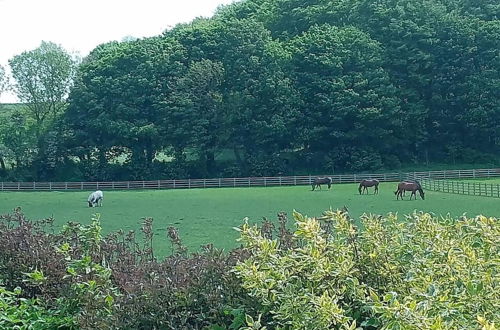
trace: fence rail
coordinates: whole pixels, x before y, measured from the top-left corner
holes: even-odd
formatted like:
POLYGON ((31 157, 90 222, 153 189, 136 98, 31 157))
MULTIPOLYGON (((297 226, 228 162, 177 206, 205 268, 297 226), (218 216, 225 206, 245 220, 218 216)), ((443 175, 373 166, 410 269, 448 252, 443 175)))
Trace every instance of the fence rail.
POLYGON ((467 195, 481 196, 490 197, 495 197, 500 198, 500 184, 479 183, 475 182, 452 181, 444 180, 422 179, 421 178, 420 182, 423 188, 430 190, 448 193, 467 195))
MULTIPOLYGON (((91 182, 0 182, 0 191, 40 191, 63 190, 118 190, 141 189, 176 189, 230 187, 256 187, 279 186, 310 185, 317 176, 310 176, 254 177, 232 178, 192 179, 170 180, 135 181, 91 182)), ((500 168, 493 169, 453 170, 398 173, 368 174, 324 175, 332 177, 334 183, 356 183, 364 179, 377 179, 382 182, 390 182, 399 181, 410 177, 424 179, 478 178, 489 177, 500 177, 500 168)))

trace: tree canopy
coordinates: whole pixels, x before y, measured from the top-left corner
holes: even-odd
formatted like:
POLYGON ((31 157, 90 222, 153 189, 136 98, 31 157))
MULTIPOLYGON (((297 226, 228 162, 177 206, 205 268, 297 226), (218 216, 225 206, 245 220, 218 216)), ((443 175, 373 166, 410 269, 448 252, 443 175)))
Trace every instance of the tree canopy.
POLYGON ((49 115, 62 114, 57 135, 67 154, 79 159, 76 165, 85 177, 100 178, 193 177, 227 175, 262 175, 322 171, 357 171, 399 167, 401 163, 454 162, 496 162, 500 150, 499 55, 500 43, 499 4, 486 1, 479 3, 462 0, 340 0, 244 0, 220 8, 212 18, 200 18, 165 31, 162 35, 143 39, 127 39, 98 46, 78 67, 74 85, 70 90, 67 111, 59 108, 68 92, 71 61, 56 45, 44 42, 38 50, 19 55, 10 61, 20 99, 28 103, 34 119, 39 122, 49 115), (35 67, 27 61, 28 57, 45 64, 35 67), (48 85, 48 76, 55 78, 58 84, 48 85), (98 168, 94 174, 88 168, 98 168))

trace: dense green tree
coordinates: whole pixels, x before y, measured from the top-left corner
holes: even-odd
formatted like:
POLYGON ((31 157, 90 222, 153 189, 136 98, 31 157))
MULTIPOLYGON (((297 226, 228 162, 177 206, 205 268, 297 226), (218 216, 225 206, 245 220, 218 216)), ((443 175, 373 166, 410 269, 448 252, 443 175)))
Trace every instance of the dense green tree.
POLYGON ((174 150, 176 160, 184 159, 184 152, 187 147, 192 148, 198 156, 206 174, 213 173, 215 165, 215 153, 223 146, 224 136, 223 128, 222 99, 220 88, 222 82, 224 71, 221 63, 205 59, 198 62, 192 62, 185 74, 177 80, 174 92, 166 101, 169 106, 164 118, 167 140, 174 150))
POLYGON ((291 53, 295 84, 300 92, 304 105, 303 112, 305 116, 301 131, 304 147, 313 151, 330 151, 340 152, 348 147, 389 152, 389 145, 393 147, 399 144, 398 137, 405 136, 400 132, 405 128, 396 91, 383 67, 383 51, 379 44, 366 34, 355 28, 338 28, 327 25, 313 27, 307 32, 291 41, 289 47, 291 53))
MULTIPOLYGON (((218 81, 217 94, 198 88, 195 94, 208 95, 217 95, 219 102, 214 108, 213 98, 209 97, 212 106, 205 105, 207 98, 201 99, 192 95, 189 99, 198 105, 199 118, 206 118, 203 113, 212 113, 208 129, 197 131, 206 138, 198 139, 198 146, 206 151, 202 158, 209 163, 213 163, 213 146, 217 145, 219 151, 228 148, 234 151, 240 166, 247 167, 250 159, 279 152, 293 143, 294 131, 290 124, 292 120, 297 120, 296 103, 300 101, 292 88, 291 81, 283 70, 283 51, 278 43, 272 41, 270 34, 261 23, 247 19, 232 19, 226 20, 216 19, 211 21, 198 20, 188 25, 181 25, 169 33, 186 48, 189 63, 194 66, 200 75, 213 76, 203 59, 218 63, 222 66, 222 75, 218 81), (206 73, 201 72, 201 63, 205 63, 206 73), (207 148, 207 140, 211 146, 207 148)), ((187 135, 196 136, 189 133, 190 128, 182 124, 183 120, 169 122, 171 127, 176 127, 187 135)), ((191 72, 181 81, 193 81, 191 72)), ((187 113, 177 112, 182 117, 187 113)))
POLYGON ((279 43, 272 41, 269 31, 265 29, 261 23, 249 19, 228 21, 221 32, 221 48, 231 50, 223 54, 222 59, 225 68, 226 76, 224 83, 224 104, 229 146, 233 149, 240 164, 244 169, 252 158, 267 158, 286 148, 293 146, 294 138, 293 122, 297 121, 300 117, 297 110, 300 101, 288 75, 283 71, 286 55, 279 43))
MULTIPOLYGON (((16 170, 29 166, 34 156, 33 153, 33 146, 35 143, 35 137, 33 133, 33 126, 30 122, 30 120, 23 112, 17 111, 13 111, 8 118, 0 123, 0 155, 5 159, 9 159, 10 167, 16 170)), ((5 171, 5 165, 2 160, 1 168, 5 171)))
POLYGON ((157 151, 165 144, 164 129, 160 124, 166 110, 160 101, 165 99, 178 74, 183 67, 178 60, 181 50, 175 42, 160 38, 147 39, 122 43, 115 42, 100 46, 91 53, 81 65, 76 82, 70 96, 71 104, 66 117, 74 135, 73 143, 80 146, 80 157, 89 159, 93 150, 98 150, 98 157, 102 165, 108 161, 106 153, 125 148, 130 151, 133 161, 147 168, 151 163, 157 151))
MULTIPOLYGON (((483 93, 470 85, 473 80, 477 86, 478 76, 485 77, 478 79, 487 86, 495 86, 495 74, 498 78, 498 57, 493 50, 498 47, 498 25, 485 23, 450 13, 444 5, 435 1, 400 1, 382 0, 377 2, 365 1, 360 7, 359 20, 364 29, 385 46, 386 67, 404 100, 403 110, 409 114, 410 121, 418 123, 417 127, 421 127, 421 122, 425 119, 425 127, 418 130, 424 133, 416 134, 415 139, 424 142, 415 144, 414 152, 432 150, 438 158, 444 153, 451 155, 474 143, 469 128, 481 122, 488 127, 490 132, 496 125, 486 118, 494 118, 498 116, 498 98, 486 89, 483 93), (488 116, 484 110, 474 111, 478 108, 470 103, 480 97, 478 94, 488 93, 487 99, 491 105, 488 116), (470 122, 464 119, 471 111, 477 115, 470 122), (485 24, 490 27, 482 29, 485 24)), ((494 150, 493 139, 485 144, 482 138, 483 149, 494 150)))

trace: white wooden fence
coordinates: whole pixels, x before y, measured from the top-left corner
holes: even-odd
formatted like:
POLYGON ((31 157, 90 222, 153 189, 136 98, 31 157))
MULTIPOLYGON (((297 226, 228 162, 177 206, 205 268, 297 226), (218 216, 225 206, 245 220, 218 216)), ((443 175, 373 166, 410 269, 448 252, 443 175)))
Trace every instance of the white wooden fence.
POLYGON ((457 194, 478 196, 495 197, 500 198, 500 184, 485 183, 477 182, 456 181, 444 180, 422 179, 420 182, 423 188, 434 191, 457 194))
MULTIPOLYGON (((317 175, 313 176, 307 176, 252 177, 232 178, 192 179, 168 180, 136 181, 87 182, 0 182, 0 191, 39 191, 62 190, 117 190, 140 189, 178 189, 201 188, 230 187, 254 187, 308 185, 312 184, 317 175)), ((492 169, 454 170, 394 173, 370 174, 322 175, 320 176, 330 176, 335 184, 342 183, 355 183, 365 179, 377 179, 382 182, 392 182, 401 180, 409 177, 418 178, 443 179, 460 178, 469 178, 500 177, 500 168, 492 169)))

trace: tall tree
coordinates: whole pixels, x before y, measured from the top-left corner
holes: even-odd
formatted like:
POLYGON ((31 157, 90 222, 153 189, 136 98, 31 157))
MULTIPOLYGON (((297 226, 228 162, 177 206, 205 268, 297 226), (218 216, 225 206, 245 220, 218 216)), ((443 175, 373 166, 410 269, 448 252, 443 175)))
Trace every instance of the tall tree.
POLYGON ((229 20, 221 26, 219 34, 221 49, 226 50, 221 57, 225 72, 225 77, 223 85, 223 104, 225 111, 225 130, 228 135, 228 145, 233 149, 240 164, 244 169, 249 165, 249 161, 256 158, 267 159, 292 146, 296 135, 293 128, 300 117, 297 111, 300 100, 288 74, 284 72, 285 54, 280 43, 272 41, 270 33, 261 23, 250 19, 229 20))
POLYGON ((175 151, 175 156, 177 160, 184 158, 182 154, 185 148, 189 147, 196 151, 203 167, 205 174, 212 174, 215 166, 215 155, 224 140, 222 104, 222 97, 220 89, 224 71, 221 63, 206 59, 191 63, 186 73, 177 80, 174 91, 167 100, 169 109, 164 116, 167 139, 175 151))
POLYGON ((21 102, 25 103, 29 110, 37 125, 36 129, 37 139, 42 133, 45 125, 62 113, 66 106, 66 100, 72 81, 76 64, 75 60, 59 45, 49 42, 42 41, 41 45, 36 49, 14 56, 9 62, 14 80, 13 88, 21 102))
POLYGON ((4 92, 8 90, 9 84, 9 80, 4 67, 1 64, 0 67, 0 98, 4 92))
POLYGON ((125 148, 131 152, 131 159, 144 170, 148 169, 157 151, 165 145, 164 128, 161 120, 167 110, 161 102, 166 98, 184 66, 180 62, 179 57, 182 58, 182 50, 176 42, 170 39, 157 37, 121 43, 114 42, 99 46, 83 62, 79 70, 75 85, 70 94, 70 106, 65 118, 73 132, 73 146, 88 146, 81 156, 88 158, 96 147, 101 166, 108 162, 107 153, 114 149, 125 148))
POLYGON ((305 148, 312 151, 331 151, 337 154, 346 153, 346 149, 376 150, 378 154, 390 151, 389 144, 393 148, 400 143, 397 138, 403 136, 399 100, 396 91, 383 67, 383 52, 380 44, 356 28, 339 28, 327 25, 313 27, 302 35, 293 39, 288 46, 291 53, 291 62, 293 66, 294 81, 304 103, 303 112, 306 117, 299 130, 305 148))

